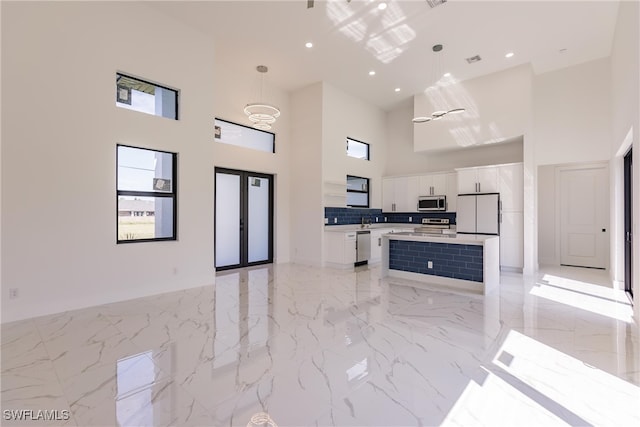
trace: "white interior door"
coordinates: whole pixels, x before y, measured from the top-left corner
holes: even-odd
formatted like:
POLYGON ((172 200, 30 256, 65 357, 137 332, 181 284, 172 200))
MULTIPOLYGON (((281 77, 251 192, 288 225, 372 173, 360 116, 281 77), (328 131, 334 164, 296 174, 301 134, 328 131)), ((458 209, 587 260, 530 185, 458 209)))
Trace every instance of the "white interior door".
POLYGON ((559 169, 560 223, 560 263, 564 265, 598 268, 606 268, 606 259, 608 255, 608 208, 609 204, 608 185, 608 169, 604 166, 596 166, 591 168, 573 169, 559 169))

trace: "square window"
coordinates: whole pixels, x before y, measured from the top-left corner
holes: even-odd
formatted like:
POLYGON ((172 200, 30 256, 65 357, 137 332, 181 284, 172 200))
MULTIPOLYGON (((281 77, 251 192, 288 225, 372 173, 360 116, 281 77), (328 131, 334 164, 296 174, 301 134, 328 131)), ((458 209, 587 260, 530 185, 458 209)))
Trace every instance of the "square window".
POLYGON ((177 206, 176 183, 176 172, 177 154, 154 150, 117 145, 117 243, 140 241, 169 240, 176 240, 176 212, 177 206))
POLYGON ((358 177, 356 176, 347 175, 347 207, 369 207, 369 178, 358 177))

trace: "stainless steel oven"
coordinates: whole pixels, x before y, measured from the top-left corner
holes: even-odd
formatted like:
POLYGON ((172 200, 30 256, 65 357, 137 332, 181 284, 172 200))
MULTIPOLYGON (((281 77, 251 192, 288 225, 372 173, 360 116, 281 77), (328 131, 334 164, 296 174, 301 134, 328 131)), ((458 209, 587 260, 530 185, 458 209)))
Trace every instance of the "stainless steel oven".
POLYGON ((418 200, 418 211, 446 211, 446 198, 445 194, 440 196, 420 196, 418 200))

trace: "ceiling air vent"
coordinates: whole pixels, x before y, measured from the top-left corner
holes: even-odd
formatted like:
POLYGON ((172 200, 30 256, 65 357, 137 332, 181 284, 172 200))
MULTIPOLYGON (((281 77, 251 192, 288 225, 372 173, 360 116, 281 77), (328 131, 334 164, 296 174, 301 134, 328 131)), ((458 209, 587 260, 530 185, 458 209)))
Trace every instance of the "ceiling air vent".
POLYGON ((466 61, 470 64, 475 63, 481 61, 481 59, 480 55, 476 55, 468 58, 466 58, 466 61))
POLYGON ((443 4, 447 2, 447 0, 426 0, 430 7, 433 8, 434 8, 443 4))

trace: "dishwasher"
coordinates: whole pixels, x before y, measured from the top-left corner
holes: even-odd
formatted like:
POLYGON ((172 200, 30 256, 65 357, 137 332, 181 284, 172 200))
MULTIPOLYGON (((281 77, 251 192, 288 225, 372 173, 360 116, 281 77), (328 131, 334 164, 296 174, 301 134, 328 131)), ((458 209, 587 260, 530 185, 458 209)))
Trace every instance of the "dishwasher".
POLYGON ((356 252, 356 259, 355 266, 367 264, 370 257, 371 251, 371 238, 369 230, 363 230, 361 231, 357 231, 356 252))

